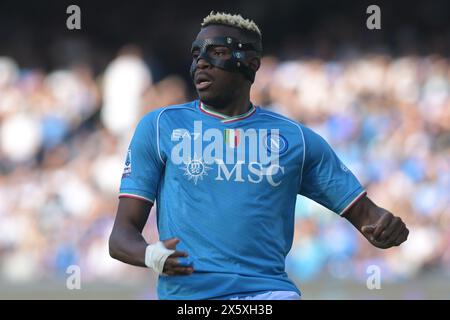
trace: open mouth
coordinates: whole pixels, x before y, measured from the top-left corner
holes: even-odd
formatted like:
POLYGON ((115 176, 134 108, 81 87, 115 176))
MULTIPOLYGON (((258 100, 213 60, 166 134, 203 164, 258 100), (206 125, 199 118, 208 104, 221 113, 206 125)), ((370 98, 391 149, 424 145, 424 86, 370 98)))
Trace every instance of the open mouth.
POLYGON ((197 90, 205 90, 210 87, 213 81, 211 77, 209 75, 202 73, 201 73, 197 75, 195 79, 195 85, 197 90))
POLYGON ((197 90, 204 90, 208 88, 212 83, 211 81, 199 81, 201 82, 197 82, 196 85, 197 90))

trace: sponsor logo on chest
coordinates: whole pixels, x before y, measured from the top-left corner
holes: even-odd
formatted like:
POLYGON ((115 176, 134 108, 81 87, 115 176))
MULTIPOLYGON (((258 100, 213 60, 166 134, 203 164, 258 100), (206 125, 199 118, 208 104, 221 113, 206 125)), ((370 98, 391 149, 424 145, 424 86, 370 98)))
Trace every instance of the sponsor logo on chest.
POLYGON ((271 185, 275 187, 281 184, 284 173, 284 167, 280 165, 280 156, 288 150, 288 142, 285 137, 280 134, 279 129, 249 129, 230 128, 222 130, 215 128, 203 129, 201 121, 194 121, 193 133, 184 128, 174 129, 171 134, 172 147, 170 156, 172 163, 184 171, 185 176, 196 184, 205 177, 214 173, 214 181, 227 181, 261 183, 264 179, 271 185))

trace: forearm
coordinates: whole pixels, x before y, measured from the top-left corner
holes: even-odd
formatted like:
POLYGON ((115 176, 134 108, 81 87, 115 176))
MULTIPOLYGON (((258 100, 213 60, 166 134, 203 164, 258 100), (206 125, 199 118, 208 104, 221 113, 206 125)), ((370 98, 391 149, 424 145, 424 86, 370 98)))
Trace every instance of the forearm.
POLYGON ((131 198, 120 198, 118 207, 117 214, 109 241, 109 249, 111 257, 128 264, 145 267, 145 252, 148 245, 146 241, 142 235, 142 231, 148 218, 152 205, 152 203, 131 198))
POLYGON ((125 263, 137 266, 146 267, 145 262, 145 251, 148 245, 146 241, 139 230, 131 226, 125 228, 123 227, 119 230, 113 228, 109 241, 109 250, 111 257, 112 257, 125 263))

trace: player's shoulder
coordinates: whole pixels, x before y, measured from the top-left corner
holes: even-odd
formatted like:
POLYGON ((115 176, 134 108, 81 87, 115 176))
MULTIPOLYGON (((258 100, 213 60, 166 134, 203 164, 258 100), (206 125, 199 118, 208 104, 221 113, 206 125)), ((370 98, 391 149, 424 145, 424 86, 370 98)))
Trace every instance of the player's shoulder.
POLYGON ((270 118, 272 122, 278 122, 281 126, 285 126, 294 128, 300 131, 303 131, 306 126, 300 122, 292 119, 274 111, 268 109, 260 106, 259 108, 260 110, 260 115, 263 116, 270 118))
POLYGON ((266 108, 260 107, 260 114, 264 116, 268 117, 272 119, 272 121, 278 121, 282 126, 287 127, 293 128, 293 130, 297 130, 303 138, 307 140, 322 139, 320 135, 311 128, 299 121, 292 119, 274 111, 270 110, 266 108))
POLYGON ((195 111, 195 105, 196 101, 185 102, 187 103, 166 106, 160 107, 153 110, 149 112, 142 117, 142 122, 157 121, 163 116, 176 117, 183 117, 185 112, 190 112, 195 111))

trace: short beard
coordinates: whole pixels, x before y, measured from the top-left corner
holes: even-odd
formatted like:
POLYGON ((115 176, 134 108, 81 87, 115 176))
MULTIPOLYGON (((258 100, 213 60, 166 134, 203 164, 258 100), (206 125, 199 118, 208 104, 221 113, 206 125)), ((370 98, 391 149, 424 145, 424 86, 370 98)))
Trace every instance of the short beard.
POLYGON ((229 92, 206 99, 201 99, 202 102, 208 106, 214 107, 214 108, 219 110, 224 109, 231 103, 235 100, 237 95, 239 94, 238 92, 238 88, 233 88, 233 92, 229 92))
POLYGON ((202 99, 202 102, 208 106, 214 107, 214 108, 219 110, 222 109, 226 108, 226 106, 233 100, 229 97, 225 97, 217 96, 209 99, 202 99))

